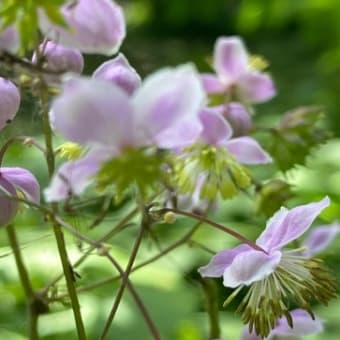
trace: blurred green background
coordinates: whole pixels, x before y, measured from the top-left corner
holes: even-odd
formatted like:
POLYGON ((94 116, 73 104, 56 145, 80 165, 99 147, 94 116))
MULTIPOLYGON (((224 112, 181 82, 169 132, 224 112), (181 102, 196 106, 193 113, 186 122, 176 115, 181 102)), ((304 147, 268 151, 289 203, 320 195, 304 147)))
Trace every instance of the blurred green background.
MULTIPOLYGON (((270 126, 279 120, 282 113, 298 106, 315 104, 325 106, 326 123, 335 136, 333 140, 313 151, 307 162, 307 167, 296 167, 285 175, 298 195, 291 205, 317 199, 327 194, 333 199, 333 204, 322 216, 319 224, 334 221, 340 217, 340 140, 340 113, 340 2, 336 0, 219 0, 200 1, 193 0, 127 0, 119 2, 124 6, 129 32, 121 50, 143 77, 160 67, 194 61, 201 71, 209 71, 214 41, 220 35, 239 35, 243 37, 250 52, 264 56, 270 63, 270 70, 278 89, 278 96, 268 103, 258 106, 255 119, 258 124, 270 126)), ((208 321, 204 311, 202 290, 197 280, 196 269, 207 262, 211 255, 196 247, 182 246, 168 256, 132 275, 132 279, 166 340, 207 340, 208 321)), ((25 209, 18 215, 17 228, 23 248, 23 253, 36 288, 40 288, 61 271, 52 232, 37 212, 25 209)), ((0 233, 0 297, 0 339, 25 339, 26 320, 24 299, 5 233, 0 233)), ((265 216, 256 215, 256 205, 243 195, 220 205, 221 210, 212 217, 217 221, 236 228, 240 232, 254 238, 258 235, 265 223, 265 216)), ((90 339, 96 339, 101 331, 115 295, 118 283, 111 283, 93 291, 81 293, 81 305, 90 339)), ((150 340, 147 328, 127 291, 108 339, 150 340)), ((52 313, 41 317, 39 328, 43 339, 75 339, 72 312, 60 303, 51 305, 52 313)), ((0 135, 2 144, 11 134, 36 134, 39 140, 40 120, 29 95, 25 95, 19 116, 12 126, 0 135)), ((25 166, 38 176, 44 188, 47 182, 45 165, 38 152, 13 145, 5 160, 7 165, 25 166)), ((328 307, 315 306, 316 314, 325 320, 325 333, 307 339, 338 340, 340 333, 340 306, 338 300, 333 300, 328 307)), ((77 284, 82 286, 116 274, 104 258, 93 255, 77 270, 81 276, 77 284)), ((194 222, 180 218, 174 225, 161 225, 153 229, 159 244, 162 247, 186 232, 194 222)), ((216 252, 237 243, 205 225, 194 238, 216 252)), ((238 339, 242 327, 238 315, 233 314, 234 306, 221 310, 222 339, 238 339)), ((112 241, 114 255, 125 264, 138 226, 134 225, 112 241)), ((340 279, 339 254, 340 240, 338 239, 322 255, 340 279)), ((120 216, 129 208, 127 204, 111 213, 104 225, 90 232, 90 236, 97 237, 117 222, 120 216)), ((137 263, 158 252, 157 247, 151 238, 146 240, 137 263)), ((253 172, 262 180, 270 176, 283 177, 272 167, 256 167, 253 172)), ((81 229, 87 216, 96 211, 94 205, 71 219, 81 229)), ((104 59, 100 56, 88 56, 85 73, 90 74, 104 59)), ((81 249, 74 238, 68 237, 71 255, 75 261, 81 254, 81 249)), ((220 306, 229 292, 222 285, 220 280, 216 280, 220 288, 220 306)), ((66 290, 62 282, 58 290, 66 290)))

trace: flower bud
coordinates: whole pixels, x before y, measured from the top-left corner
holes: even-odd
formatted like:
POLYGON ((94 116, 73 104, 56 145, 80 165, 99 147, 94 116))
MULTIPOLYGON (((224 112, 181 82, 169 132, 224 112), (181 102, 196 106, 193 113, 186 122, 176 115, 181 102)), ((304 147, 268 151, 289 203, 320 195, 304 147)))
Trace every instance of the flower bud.
POLYGON ((233 137, 247 135, 251 128, 251 118, 248 112, 245 107, 241 104, 236 102, 232 102, 224 106, 223 115, 230 124, 233 130, 233 137))
POLYGON ((174 223, 176 220, 176 214, 170 211, 169 211, 164 214, 163 219, 165 223, 170 224, 174 223))
POLYGON ((10 123, 15 116, 19 108, 20 102, 20 94, 18 88, 10 81, 6 79, 0 77, 0 130, 4 128, 8 123, 10 123))
POLYGON ((66 28, 51 22, 43 10, 40 11, 39 24, 41 31, 49 38, 59 42, 63 45, 69 47, 76 48, 86 53, 99 53, 109 55, 116 53, 125 37, 125 23, 122 8, 111 0, 78 0, 76 1, 69 1, 61 7, 61 13, 68 27, 66 28))
MULTIPOLYGON (((45 76, 45 80, 49 83, 53 83, 58 82, 61 74, 67 72, 81 73, 83 69, 84 65, 84 60, 82 55, 79 50, 62 46, 51 41, 47 41, 49 42, 41 44, 39 48, 45 59, 46 65, 46 70, 60 72, 60 75, 51 75, 45 76)), ((32 60, 33 64, 37 62, 37 57, 34 53, 32 60)))
POLYGON ((10 223, 15 216, 18 210, 18 202, 14 200, 5 197, 11 195, 16 196, 16 191, 13 185, 5 179, 2 176, 0 172, 0 227, 6 226, 6 225, 10 223))
POLYGON ((19 37, 17 29, 13 26, 8 26, 1 32, 0 33, 0 51, 3 50, 12 53, 16 53, 19 48, 19 37))
POLYGON ((139 87, 141 83, 141 79, 135 69, 130 65, 128 61, 123 54, 120 53, 117 57, 111 60, 107 61, 98 67, 93 74, 94 78, 106 80, 111 82, 123 89, 127 94, 132 95, 135 90, 139 87))

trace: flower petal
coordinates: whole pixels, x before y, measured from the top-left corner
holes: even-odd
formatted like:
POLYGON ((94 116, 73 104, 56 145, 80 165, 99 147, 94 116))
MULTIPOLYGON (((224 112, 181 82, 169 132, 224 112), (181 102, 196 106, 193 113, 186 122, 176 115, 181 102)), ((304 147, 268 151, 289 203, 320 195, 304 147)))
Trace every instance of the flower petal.
POLYGON ((1 77, 0 78, 0 130, 2 130, 7 124, 11 122, 16 115, 18 111, 20 104, 20 93, 17 87, 10 81, 1 77))
POLYGON ((320 226, 311 231, 307 237, 303 242, 302 245, 308 248, 304 251, 304 255, 310 257, 324 250, 333 240, 340 232, 340 226, 337 222, 330 226, 320 226))
POLYGON ((4 50, 13 54, 17 52, 20 46, 19 34, 15 26, 11 25, 7 27, 0 33, 0 50, 4 50))
POLYGON ((267 250, 273 250, 282 248, 285 245, 302 235, 310 226, 315 219, 321 212, 324 209, 330 204, 330 198, 326 197, 324 199, 318 202, 299 206, 289 210, 283 207, 277 212, 273 216, 267 223, 266 228, 258 238, 256 243, 267 250))
POLYGON ((199 115, 201 122, 203 126, 203 130, 201 134, 201 138, 207 143, 213 145, 217 145, 219 141, 225 141, 229 139, 232 134, 232 130, 228 122, 223 118, 222 114, 220 114, 213 108, 206 108, 201 110, 199 115))
POLYGON ((12 220, 15 216, 18 210, 18 201, 11 199, 10 199, 5 196, 16 196, 16 191, 13 185, 3 177, 1 173, 0 174, 0 227, 8 225, 12 220))
POLYGON ((250 137, 242 137, 234 138, 221 144, 225 146, 228 150, 230 152, 235 156, 238 162, 245 164, 259 164, 268 163, 272 161, 272 160, 268 153, 262 149, 262 148, 256 140, 250 137))
POLYGON ((23 192, 27 199, 35 203, 40 203, 40 186, 37 180, 33 174, 27 170, 22 168, 16 167, 1 167, 0 172, 1 176, 9 182, 18 190, 23 192))
POLYGON ((61 9, 65 22, 68 24, 69 28, 65 28, 57 25, 51 22, 43 10, 39 11, 39 26, 42 32, 49 38, 58 42, 67 47, 76 48, 86 53, 98 53, 108 55, 116 53, 125 37, 125 22, 123 12, 120 6, 110 0, 79 0, 76 2, 64 4, 61 9))
POLYGON ((239 37, 221 37, 216 40, 214 51, 214 66, 215 70, 221 79, 225 78, 229 82, 236 82, 241 75, 247 71, 248 63, 248 55, 245 47, 242 41, 239 37))
POLYGON ((252 123, 250 114, 245 107, 241 104, 237 102, 230 102, 224 106, 223 115, 228 122, 231 126, 233 131, 233 137, 243 136, 248 134, 251 128, 252 123))
POLYGON ((97 68, 93 74, 93 78, 99 79, 103 79, 111 82, 123 89, 127 94, 132 95, 136 89, 140 86, 141 82, 141 78, 133 67, 129 63, 123 54, 120 53, 118 56, 111 60, 106 61, 97 68))
POLYGON ((254 282, 261 280, 271 274, 279 263, 281 259, 281 252, 277 251, 269 254, 251 249, 247 251, 237 254, 230 265, 225 269, 223 276, 224 279, 223 284, 224 286, 234 288, 240 285, 249 285, 254 282))
POLYGON ((252 103, 258 103, 267 101, 276 95, 276 90, 273 82, 270 76, 257 72, 250 72, 245 74, 239 79, 238 86, 241 92, 241 97, 246 100, 252 103))
POLYGON ((80 195, 91 183, 92 178, 99 169, 103 161, 110 157, 111 152, 108 148, 106 154, 104 148, 102 149, 95 149, 83 158, 74 161, 70 161, 63 164, 61 166, 54 175, 48 188, 47 187, 44 191, 45 198, 47 202, 57 202, 68 198, 72 195, 80 195))
POLYGON ((206 93, 210 94, 215 93, 220 93, 224 91, 224 87, 222 82, 219 79, 219 78, 212 74, 201 74, 200 79, 201 77, 202 84, 204 89, 206 93))
POLYGON ((50 115, 52 124, 55 130, 68 139, 83 145, 103 144, 112 146, 118 149, 126 145, 134 145, 135 141, 132 123, 132 109, 129 97, 126 93, 116 86, 103 80, 80 77, 69 80, 64 86, 63 92, 54 100, 50 115))
POLYGON ((228 249, 220 251, 214 256, 212 258, 209 263, 205 266, 199 268, 198 271, 202 277, 222 277, 225 270, 233 261, 236 256, 241 253, 247 251, 251 249, 248 245, 243 244, 239 246, 232 249, 228 249))
POLYGON ((293 329, 289 326, 285 317, 283 317, 279 320, 277 325, 270 334, 271 336, 288 337, 298 337, 313 334, 319 333, 323 331, 323 326, 321 320, 316 317, 314 321, 309 313, 301 309, 297 309, 290 312, 293 320, 293 329))
POLYGON ((133 102, 136 114, 135 116, 137 123, 136 129, 144 132, 146 138, 152 140, 166 129, 177 128, 179 123, 189 119, 199 121, 198 113, 204 103, 205 95, 196 71, 194 67, 188 64, 174 69, 164 69, 157 72, 147 78, 142 85, 136 92, 133 98, 133 102))

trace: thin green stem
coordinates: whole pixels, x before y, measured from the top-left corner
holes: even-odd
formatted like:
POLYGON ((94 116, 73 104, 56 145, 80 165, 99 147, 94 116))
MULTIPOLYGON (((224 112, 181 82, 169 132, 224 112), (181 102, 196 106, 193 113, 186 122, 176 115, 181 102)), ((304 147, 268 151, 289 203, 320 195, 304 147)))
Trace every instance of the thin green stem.
MULTIPOLYGON (((57 244, 59 255, 61 261, 66 284, 70 299, 76 325, 78 339, 82 340, 86 339, 86 335, 81 313, 80 306, 75 286, 72 268, 67 254, 66 245, 63 233, 55 218, 51 215, 51 220, 57 244)), ((55 168, 55 157, 53 147, 52 133, 50 125, 47 103, 48 104, 47 91, 43 83, 43 79, 41 79, 42 83, 40 94, 44 134, 45 138, 46 154, 46 158, 49 176, 50 179, 53 175, 55 168)), ((54 215, 58 213, 58 205, 54 203, 50 206, 54 215)))
MULTIPOLYGON (((114 318, 119 306, 121 300, 123 296, 124 291, 127 284, 127 280, 130 274, 140 246, 142 241, 145 230, 148 226, 148 216, 143 215, 141 226, 130 255, 129 260, 124 273, 121 284, 116 295, 116 297, 104 327, 104 329, 100 337, 101 340, 105 339, 108 333, 114 318)), ((157 340, 161 337, 153 337, 157 340)))
POLYGON ((27 303, 28 311, 28 325, 29 329, 28 331, 30 340, 35 340, 39 339, 37 326, 38 318, 37 312, 34 307, 35 305, 35 294, 32 288, 28 273, 24 264, 19 244, 14 227, 10 223, 6 228, 7 233, 10 245, 13 251, 14 256, 19 275, 20 281, 24 291, 27 303))

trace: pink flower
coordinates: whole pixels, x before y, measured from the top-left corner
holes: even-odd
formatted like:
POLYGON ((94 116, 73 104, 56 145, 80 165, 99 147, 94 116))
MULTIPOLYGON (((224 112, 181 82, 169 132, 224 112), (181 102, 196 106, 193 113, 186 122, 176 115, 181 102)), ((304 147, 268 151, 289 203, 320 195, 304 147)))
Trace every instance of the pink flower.
POLYGON ((209 93, 225 93, 238 100, 253 103, 257 103, 264 102, 272 98, 276 92, 272 79, 268 75, 250 68, 248 55, 243 43, 239 37, 221 37, 216 40, 213 59, 213 66, 217 75, 209 74, 202 75, 202 79, 205 90, 209 93))
POLYGON ((10 81, 6 79, 0 77, 0 130, 4 128, 5 126, 11 122, 17 113, 20 105, 20 94, 18 88, 10 81))

